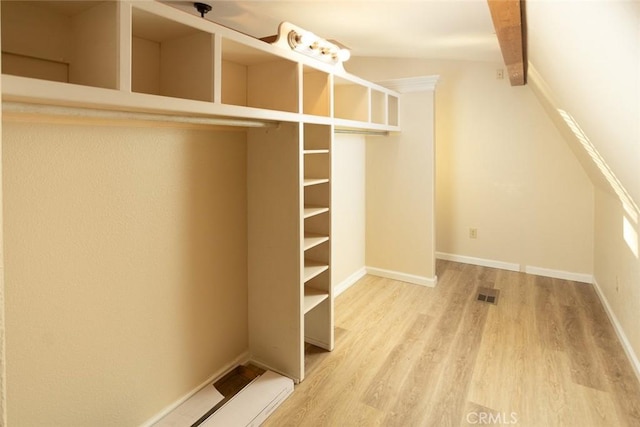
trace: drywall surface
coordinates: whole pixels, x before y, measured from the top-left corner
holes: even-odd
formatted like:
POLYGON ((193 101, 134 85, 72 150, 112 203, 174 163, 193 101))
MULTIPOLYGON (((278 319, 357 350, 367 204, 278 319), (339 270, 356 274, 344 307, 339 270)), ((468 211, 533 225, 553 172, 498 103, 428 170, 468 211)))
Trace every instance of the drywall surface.
MULTIPOLYGON (((637 327, 637 314, 640 310, 640 261, 638 257, 638 232, 640 189, 640 28, 640 3, 632 1, 613 1, 553 2, 532 1, 527 3, 527 11, 530 67, 534 72, 531 81, 542 103, 563 133, 596 187, 594 233, 594 278, 628 341, 628 345, 637 357, 640 353, 640 332, 637 327)), ((636 358, 636 370, 640 369, 636 358)))
POLYGON ((636 357, 635 365, 636 371, 640 368, 637 358, 640 353, 640 330, 637 326, 640 307, 640 264, 638 260, 638 229, 634 219, 624 207, 617 196, 608 191, 597 188, 595 208, 595 268, 594 275, 599 288, 604 295, 627 340, 636 357))
POLYGON ((247 350, 246 136, 239 132, 150 127, 4 122, 3 127, 3 173, 6 280, 6 320, 8 425, 122 426, 142 424, 247 350))
POLYGON ((433 91, 401 94, 400 123, 403 131, 386 137, 367 137, 366 178, 367 182, 366 201, 366 264, 370 267, 418 277, 420 282, 435 282, 435 254, 433 250, 434 186, 434 127, 433 91))
POLYGON ((365 138, 360 135, 348 135, 336 134, 334 139, 332 155, 332 259, 332 282, 335 287, 345 281, 355 272, 362 269, 365 265, 365 138))
MULTIPOLYGON (((593 273, 593 186, 557 130, 528 87, 511 87, 506 79, 496 79, 496 71, 503 65, 490 63, 453 61, 392 60, 380 58, 355 58, 347 64, 349 71, 373 81, 424 75, 440 75, 436 90, 435 114, 436 154, 436 251, 448 254, 506 262, 522 267, 536 267, 556 271, 589 275, 593 273), (469 238, 469 228, 477 228, 477 239, 469 238)), ((421 186, 423 182, 415 181, 406 185, 421 186)))

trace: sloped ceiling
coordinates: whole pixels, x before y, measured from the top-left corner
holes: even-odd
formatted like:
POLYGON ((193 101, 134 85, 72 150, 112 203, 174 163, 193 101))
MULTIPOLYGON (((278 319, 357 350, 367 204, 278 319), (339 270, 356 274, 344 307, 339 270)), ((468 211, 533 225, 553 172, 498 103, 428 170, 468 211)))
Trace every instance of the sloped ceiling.
MULTIPOLYGON (((470 60, 499 62, 502 58, 486 0, 354 0, 342 1, 310 0, 214 1, 200 0, 212 5, 214 9, 204 18, 258 38, 276 34, 280 22, 287 21, 315 33, 323 38, 336 40, 350 48, 354 56, 399 57, 470 60)), ((166 0, 167 4, 197 15, 192 2, 166 0)))
POLYGON ((640 201, 640 2, 631 0, 567 1, 527 0, 527 13, 529 69, 529 82, 554 120, 564 127, 568 140, 594 182, 599 185, 605 182, 617 193, 626 193, 634 205, 640 201))

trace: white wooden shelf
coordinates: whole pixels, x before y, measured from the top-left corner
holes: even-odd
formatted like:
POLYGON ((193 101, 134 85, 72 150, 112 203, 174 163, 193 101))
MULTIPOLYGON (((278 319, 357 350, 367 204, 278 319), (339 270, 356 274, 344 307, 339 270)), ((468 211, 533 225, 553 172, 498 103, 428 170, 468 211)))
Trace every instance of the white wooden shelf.
POLYGON ((304 237, 304 243, 303 248, 305 251, 312 248, 317 246, 325 242, 329 241, 329 236, 322 235, 317 233, 305 232, 304 237))
POLYGON ((324 291, 313 288, 309 286, 304 286, 304 313, 306 314, 321 303, 329 298, 329 293, 324 291))
POLYGON ((255 38, 185 12, 159 1, 51 1, 42 2, 12 1, 0 2, 2 35, 2 98, 6 117, 21 115, 33 121, 44 117, 67 123, 110 123, 137 121, 148 125, 159 121, 210 127, 217 133, 219 126, 246 127, 245 140, 247 147, 249 346, 254 360, 299 382, 304 378, 304 340, 330 351, 334 344, 333 288, 330 275, 321 273, 331 269, 332 233, 331 203, 332 195, 332 151, 335 129, 362 131, 399 131, 399 93, 349 74, 344 69, 255 38), (304 238, 293 238, 303 230, 304 238))
POLYGON ((309 186, 322 184, 330 182, 329 181, 329 179, 321 178, 305 178, 304 181, 303 185, 305 186, 309 186))
POLYGON ((305 259, 304 264, 304 282, 307 282, 327 270, 328 270, 329 266, 324 263, 305 259))
POLYGON ((309 218, 329 211, 329 207, 311 206, 309 205, 304 207, 304 219, 309 218))
POLYGON ((3 100, 124 111, 157 112, 163 114, 191 114, 220 117, 240 117, 314 124, 348 126, 353 129, 398 130, 398 93, 301 54, 270 44, 176 9, 159 1, 139 2, 85 1, 82 8, 72 8, 64 1, 47 1, 46 9, 40 2, 2 2, 3 100), (64 28, 68 32, 52 31, 51 28, 64 28), (66 25, 73 20, 84 25, 66 25), (32 13, 42 7, 43 13, 32 13), (60 40, 72 40, 71 45, 60 40))

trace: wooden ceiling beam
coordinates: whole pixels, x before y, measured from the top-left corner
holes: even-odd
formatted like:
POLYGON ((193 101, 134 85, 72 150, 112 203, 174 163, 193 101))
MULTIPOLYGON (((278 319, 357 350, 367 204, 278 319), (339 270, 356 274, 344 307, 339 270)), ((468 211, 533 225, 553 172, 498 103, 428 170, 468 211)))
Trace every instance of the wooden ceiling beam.
POLYGON ((512 86, 524 85, 526 82, 526 58, 524 4, 524 0, 487 0, 491 14, 494 26, 510 81, 512 86))

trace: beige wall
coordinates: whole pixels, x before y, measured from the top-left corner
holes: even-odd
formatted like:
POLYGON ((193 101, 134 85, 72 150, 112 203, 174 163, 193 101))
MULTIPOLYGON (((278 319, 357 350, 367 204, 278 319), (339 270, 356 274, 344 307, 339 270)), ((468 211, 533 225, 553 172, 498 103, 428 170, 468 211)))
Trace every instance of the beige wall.
POLYGON ((536 267, 562 272, 590 275, 593 271, 593 191, 591 183, 528 87, 511 88, 507 79, 496 81, 495 74, 500 64, 452 61, 395 60, 354 58, 348 65, 349 71, 374 81, 422 75, 440 75, 436 90, 436 246, 438 252, 510 263, 520 267, 536 267), (468 233, 471 227, 478 229, 478 239, 469 239, 468 233))
POLYGON ((360 135, 348 135, 336 134, 333 147, 332 181, 332 234, 333 238, 332 255, 332 281, 334 288, 340 285, 365 266, 365 138, 360 135))
POLYGON ((616 194, 597 187, 595 209, 595 237, 596 241, 595 252, 595 278, 609 305, 623 330, 636 358, 635 365, 638 370, 637 358, 640 353, 640 328, 638 328, 638 313, 640 313, 640 264, 638 260, 638 229, 629 214, 624 208, 616 194))
POLYGON ((243 354, 247 350, 246 141, 244 133, 174 128, 74 125, 5 122, 2 133, 6 288, 7 381, 9 425, 31 426, 48 425, 84 426, 93 425, 139 425, 243 354))
POLYGON ((433 223, 434 219, 434 168, 433 91, 401 94, 400 122, 402 132, 385 137, 368 137, 366 158, 366 266, 412 276, 417 283, 435 285, 435 263, 433 223))
POLYGON ((529 59, 534 72, 532 82, 544 106, 555 120, 595 185, 594 258, 594 276, 599 288, 628 343, 626 351, 635 353, 635 368, 640 377, 640 331, 638 327, 638 314, 640 310, 640 261, 638 257, 638 226, 640 191, 640 77, 640 2, 611 0, 606 2, 550 2, 534 1, 527 3, 527 13, 529 40, 529 59), (567 126, 560 115, 561 110, 574 126, 567 126))

